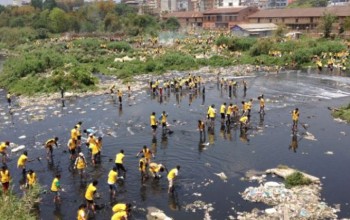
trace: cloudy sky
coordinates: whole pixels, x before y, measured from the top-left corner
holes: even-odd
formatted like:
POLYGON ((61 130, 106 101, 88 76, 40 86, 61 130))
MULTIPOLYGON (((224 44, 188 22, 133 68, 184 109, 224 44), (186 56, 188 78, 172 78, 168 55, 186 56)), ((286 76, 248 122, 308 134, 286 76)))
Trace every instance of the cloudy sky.
POLYGON ((0 0, 0 4, 3 5, 7 5, 12 3, 12 0, 0 0))

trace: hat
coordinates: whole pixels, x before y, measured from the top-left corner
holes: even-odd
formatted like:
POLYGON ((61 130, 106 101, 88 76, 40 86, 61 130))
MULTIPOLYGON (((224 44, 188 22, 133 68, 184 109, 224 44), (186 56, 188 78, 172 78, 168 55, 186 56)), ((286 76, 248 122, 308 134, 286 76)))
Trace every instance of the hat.
POLYGON ((79 156, 84 156, 83 152, 81 152, 80 151, 79 156))
POLYGON ((90 132, 89 136, 93 136, 92 132, 91 134, 90 132))

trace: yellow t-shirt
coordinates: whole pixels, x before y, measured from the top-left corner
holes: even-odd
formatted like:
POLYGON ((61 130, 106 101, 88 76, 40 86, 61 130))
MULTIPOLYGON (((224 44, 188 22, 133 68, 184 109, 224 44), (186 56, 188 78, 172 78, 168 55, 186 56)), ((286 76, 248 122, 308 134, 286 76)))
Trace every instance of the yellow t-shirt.
POLYGON ((23 154, 19 157, 17 164, 17 167, 21 166, 25 166, 25 165, 27 161, 27 156, 23 154))
POLYGON ((54 178, 54 179, 51 186, 51 191, 56 192, 59 190, 58 184, 59 186, 59 182, 58 178, 54 178))
POLYGON ((142 151, 145 158, 147 159, 151 159, 151 157, 152 155, 150 150, 148 149, 143 149, 142 151))
POLYGON ((36 174, 34 173, 33 172, 31 176, 28 172, 27 177, 27 181, 30 186, 35 184, 36 182, 36 174))
POLYGON ((225 105, 221 105, 220 109, 220 113, 225 113, 226 106, 225 105))
POLYGON ((173 179, 177 176, 178 172, 177 168, 174 168, 168 173, 167 178, 172 180, 173 179))
POLYGON ((71 150, 75 149, 76 147, 75 141, 72 140, 74 139, 69 139, 68 144, 68 148, 71 150))
POLYGON ((94 155, 98 153, 99 151, 99 149, 97 145, 95 144, 97 143, 90 143, 89 148, 91 149, 91 153, 94 155))
POLYGON ((112 216, 111 220, 120 220, 127 219, 127 215, 126 211, 121 211, 116 213, 112 216))
POLYGON ((79 209, 77 213, 77 220, 86 220, 85 216, 86 216, 85 210, 83 209, 79 209))
POLYGON ((115 214, 117 212, 126 211, 127 206, 125 206, 127 205, 123 203, 119 203, 117 204, 112 207, 112 210, 115 214))
POLYGON ((76 160, 76 165, 77 169, 84 169, 86 166, 85 158, 84 160, 83 158, 79 156, 76 160))
POLYGON ((151 115, 150 118, 150 122, 151 126, 157 125, 156 120, 156 119, 155 115, 151 115))
POLYGON ((297 121, 299 117, 299 111, 297 112, 294 110, 293 109, 292 115, 292 119, 293 121, 297 121))
POLYGON ((5 151, 7 148, 8 147, 5 142, 4 142, 0 144, 0 151, 1 153, 5 152, 5 151))
POLYGON ((122 164, 123 163, 123 159, 125 155, 122 153, 118 153, 116 156, 115 164, 116 163, 122 164))
POLYGON ((116 171, 112 170, 111 170, 108 175, 108 184, 115 184, 117 180, 118 173, 116 171))
POLYGON ((71 131, 71 137, 73 140, 77 140, 78 138, 77 139, 78 134, 77 129, 73 128, 71 131))
POLYGON ((10 174, 8 170, 3 171, 3 170, 0 171, 1 179, 1 183, 6 183, 10 181, 10 174))
POLYGON ((88 200, 93 200, 94 198, 94 193, 97 189, 91 182, 87 188, 85 195, 85 198, 88 200))

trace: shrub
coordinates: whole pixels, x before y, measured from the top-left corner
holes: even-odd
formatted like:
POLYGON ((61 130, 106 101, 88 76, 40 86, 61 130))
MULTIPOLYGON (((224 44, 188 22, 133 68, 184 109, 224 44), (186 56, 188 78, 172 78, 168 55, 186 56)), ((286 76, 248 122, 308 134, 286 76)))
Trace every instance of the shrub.
POLYGON ((112 42, 107 44, 107 48, 109 49, 121 51, 125 51, 126 52, 132 50, 132 49, 129 43, 125 42, 121 41, 123 42, 112 42))
POLYGON ((294 173, 288 176, 285 180, 285 184, 286 188, 291 188, 295 186, 306 185, 308 185, 312 183, 310 179, 306 177, 300 172, 294 172, 294 173))
POLYGON ((273 43, 271 39, 267 38, 268 39, 260 39, 255 45, 251 47, 250 52, 251 55, 254 56, 258 56, 264 54, 268 54, 268 53, 271 49, 274 43, 273 43))

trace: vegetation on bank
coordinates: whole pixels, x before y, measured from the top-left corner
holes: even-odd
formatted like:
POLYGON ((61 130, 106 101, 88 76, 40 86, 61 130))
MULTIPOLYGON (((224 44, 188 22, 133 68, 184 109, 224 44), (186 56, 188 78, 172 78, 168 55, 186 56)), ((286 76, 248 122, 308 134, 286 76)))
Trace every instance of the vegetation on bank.
POLYGON ((36 209, 38 206, 38 204, 41 200, 39 196, 41 191, 41 186, 37 185, 30 190, 26 191, 25 195, 19 198, 18 196, 14 194, 10 191, 8 195, 0 195, 0 203, 2 204, 0 207, 0 216, 2 216, 2 219, 13 220, 33 220, 37 219, 36 209))
MULTIPOLYGON (((213 43, 207 44, 204 40, 213 36, 203 33, 203 41, 199 41, 194 35, 184 39, 179 39, 180 43, 169 46, 160 46, 150 42, 156 38, 149 37, 145 38, 136 37, 125 38, 126 41, 113 41, 100 37, 81 37, 65 40, 54 38, 34 41, 29 38, 26 43, 19 44, 11 50, 14 55, 7 58, 0 76, 0 86, 5 88, 18 95, 32 95, 36 93, 47 93, 58 92, 61 87, 65 90, 84 91, 95 89, 98 82, 95 73, 117 76, 118 78, 128 80, 135 75, 147 73, 154 74, 161 74, 170 70, 186 71, 200 68, 204 66, 221 67, 243 64, 274 66, 290 68, 301 68, 309 66, 316 67, 314 56, 322 57, 325 52, 334 54, 348 50, 344 41, 340 40, 330 40, 306 38, 298 40, 288 40, 275 37, 259 39, 255 38, 242 38, 226 35, 218 35, 214 37, 213 43), (115 58, 121 58, 126 56, 135 60, 122 62, 115 62, 115 58)), ((348 69, 350 65, 348 60, 345 64, 348 69)), ((322 60, 325 66, 328 58, 322 60)), ((18 30, 17 35, 25 33, 18 30)), ((0 30, 0 37, 5 35, 0 30)))
POLYGON ((346 106, 342 107, 339 109, 337 109, 332 112, 332 116, 336 118, 341 118, 339 119, 346 120, 349 124, 350 122, 350 103, 346 106))

